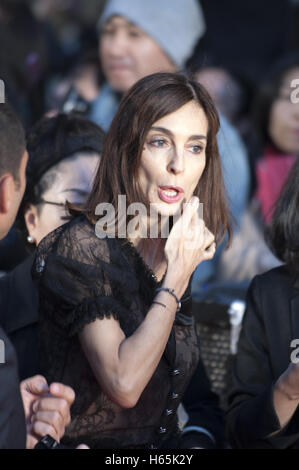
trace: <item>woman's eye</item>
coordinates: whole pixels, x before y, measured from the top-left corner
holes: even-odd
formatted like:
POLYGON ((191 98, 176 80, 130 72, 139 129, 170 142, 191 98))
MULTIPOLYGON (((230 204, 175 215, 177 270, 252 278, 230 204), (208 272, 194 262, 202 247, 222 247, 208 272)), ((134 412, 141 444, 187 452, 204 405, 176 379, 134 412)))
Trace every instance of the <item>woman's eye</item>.
POLYGON ((164 139, 155 139, 157 140, 153 140, 149 143, 152 145, 156 147, 163 147, 166 142, 164 139))
POLYGON ((203 147, 198 145, 194 145, 190 147, 190 148, 192 152, 197 154, 201 152, 203 149, 203 147))

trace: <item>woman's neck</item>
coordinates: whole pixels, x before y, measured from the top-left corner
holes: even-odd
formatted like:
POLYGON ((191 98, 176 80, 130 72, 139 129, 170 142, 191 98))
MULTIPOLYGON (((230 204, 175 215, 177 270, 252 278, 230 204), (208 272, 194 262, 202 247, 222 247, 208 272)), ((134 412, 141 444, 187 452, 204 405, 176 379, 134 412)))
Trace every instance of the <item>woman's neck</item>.
POLYGON ((150 238, 142 239, 144 238, 136 239, 137 238, 130 240, 135 247, 139 254, 143 259, 147 266, 151 267, 150 268, 156 276, 159 281, 165 273, 167 267, 167 263, 164 251, 166 240, 165 238, 150 239, 150 238))

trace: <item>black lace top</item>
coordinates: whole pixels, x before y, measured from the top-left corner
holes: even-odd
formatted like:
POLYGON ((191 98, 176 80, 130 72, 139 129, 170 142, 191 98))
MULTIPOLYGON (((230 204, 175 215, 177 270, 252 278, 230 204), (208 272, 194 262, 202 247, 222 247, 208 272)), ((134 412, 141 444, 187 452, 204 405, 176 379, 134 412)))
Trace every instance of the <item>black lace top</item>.
POLYGON ((176 411, 182 396, 197 365, 199 354, 198 342, 191 313, 191 298, 187 291, 183 298, 181 312, 176 315, 175 323, 159 365, 134 408, 124 409, 113 402, 101 389, 80 346, 77 333, 87 324, 98 318, 113 317, 118 320, 121 327, 127 337, 133 334, 143 320, 154 298, 154 291, 160 284, 131 243, 124 239, 99 239, 96 235, 94 226, 81 216, 62 226, 43 239, 39 246, 33 268, 33 277, 39 279, 40 306, 39 311, 39 344, 41 371, 49 382, 58 381, 73 387, 76 397, 72 410, 72 421, 66 432, 63 443, 73 446, 83 442, 92 448, 159 447, 178 431, 176 411))

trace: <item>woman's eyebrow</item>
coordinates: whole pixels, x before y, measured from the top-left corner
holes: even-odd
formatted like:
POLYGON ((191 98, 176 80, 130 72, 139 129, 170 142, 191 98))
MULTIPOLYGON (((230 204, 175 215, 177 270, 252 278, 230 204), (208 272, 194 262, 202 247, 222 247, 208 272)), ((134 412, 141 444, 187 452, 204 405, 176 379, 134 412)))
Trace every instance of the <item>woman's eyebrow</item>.
MULTIPOLYGON (((173 138, 174 136, 174 135, 169 129, 162 127, 157 127, 154 126, 149 130, 153 130, 165 133, 166 134, 173 138)), ((203 135, 192 135, 187 139, 190 140, 200 140, 204 139, 207 140, 207 136, 203 135)))
POLYGON ((173 137, 173 133, 169 130, 165 128, 161 127, 157 127, 153 126, 150 130, 152 130, 162 132, 170 136, 171 137, 173 137))
POLYGON ((207 140, 207 136, 203 135, 193 135, 189 137, 189 140, 203 140, 201 139, 207 140))

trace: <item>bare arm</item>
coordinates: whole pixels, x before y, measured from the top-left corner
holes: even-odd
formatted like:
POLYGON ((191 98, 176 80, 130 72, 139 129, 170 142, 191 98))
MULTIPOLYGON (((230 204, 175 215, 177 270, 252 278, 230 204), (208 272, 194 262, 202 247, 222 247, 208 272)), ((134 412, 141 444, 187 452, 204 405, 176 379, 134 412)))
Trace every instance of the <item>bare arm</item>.
POLYGON ((118 322, 113 319, 98 320, 86 326, 79 337, 85 353, 90 363, 94 373, 100 384, 108 395, 121 406, 127 408, 134 407, 141 393, 153 374, 161 358, 171 331, 177 306, 176 302, 169 294, 160 292, 155 299, 165 304, 166 308, 153 303, 144 320, 132 336, 126 338, 118 322))

